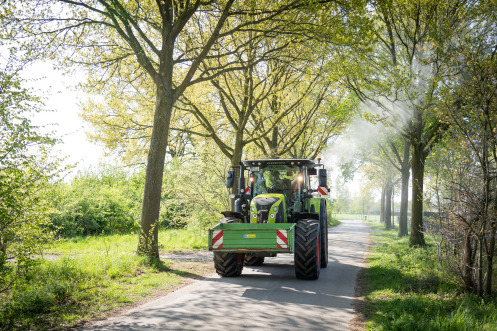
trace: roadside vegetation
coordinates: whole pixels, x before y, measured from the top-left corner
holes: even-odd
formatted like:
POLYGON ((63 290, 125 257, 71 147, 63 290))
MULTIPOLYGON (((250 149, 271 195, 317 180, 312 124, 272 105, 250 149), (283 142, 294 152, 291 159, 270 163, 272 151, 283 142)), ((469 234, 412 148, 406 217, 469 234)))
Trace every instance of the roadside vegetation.
MULTIPOLYGON (((55 329, 65 329, 76 326, 93 319, 105 318, 110 311, 123 307, 130 306, 153 296, 166 293, 192 279, 198 279, 213 272, 212 262, 175 262, 168 260, 158 260, 136 255, 137 235, 120 235, 78 237, 58 241, 44 253, 44 257, 36 259, 32 266, 9 292, 0 294, 0 329, 38 330, 55 329)), ((165 230, 160 232, 161 242, 168 243, 164 250, 174 249, 178 250, 206 248, 206 239, 185 230, 165 230)))
MULTIPOLYGON (((37 247, 28 257, 29 264, 16 267, 14 259, 6 259, 6 266, 13 269, 4 269, 2 284, 10 284, 0 294, 0 329, 31 329, 35 330, 64 329, 80 325, 90 320, 102 318, 114 310, 129 306, 167 292, 188 281, 213 272, 212 262, 175 262, 162 258, 161 260, 137 255, 139 220, 140 215, 143 171, 127 171, 118 167, 104 166, 98 169, 91 169, 80 172, 68 182, 49 181, 46 188, 40 195, 44 201, 51 201, 51 208, 46 212, 45 229, 50 229, 47 243, 40 242, 37 247)), ((160 256, 172 251, 186 251, 207 249, 207 228, 218 220, 217 210, 223 203, 222 181, 217 186, 213 175, 203 185, 210 185, 209 191, 200 196, 194 194, 196 187, 189 182, 191 176, 203 177, 202 167, 193 162, 193 171, 174 162, 168 165, 172 174, 184 180, 170 181, 171 185, 165 186, 159 225, 160 256)))
POLYGON ((368 259, 368 266, 364 273, 366 283, 365 294, 366 306, 361 308, 367 322, 366 326, 368 330, 497 330, 497 299, 496 295, 481 297, 475 294, 461 292, 461 283, 439 261, 436 244, 427 236, 427 247, 411 249, 408 245, 408 237, 398 237, 397 232, 391 229, 385 229, 384 224, 367 222, 373 231, 371 233, 371 246, 368 259))

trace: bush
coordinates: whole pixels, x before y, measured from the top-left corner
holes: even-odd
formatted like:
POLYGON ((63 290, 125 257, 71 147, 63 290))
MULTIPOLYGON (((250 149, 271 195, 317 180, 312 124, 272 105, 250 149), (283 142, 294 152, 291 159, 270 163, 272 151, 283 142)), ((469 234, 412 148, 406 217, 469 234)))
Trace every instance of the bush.
POLYGON ((51 197, 56 204, 57 211, 51 215, 52 224, 60 236, 68 237, 89 235, 119 233, 129 233, 135 231, 139 228, 139 219, 141 204, 142 185, 137 179, 141 174, 128 173, 116 167, 104 167, 96 171, 88 170, 80 173, 68 184, 63 184, 53 187, 51 197))

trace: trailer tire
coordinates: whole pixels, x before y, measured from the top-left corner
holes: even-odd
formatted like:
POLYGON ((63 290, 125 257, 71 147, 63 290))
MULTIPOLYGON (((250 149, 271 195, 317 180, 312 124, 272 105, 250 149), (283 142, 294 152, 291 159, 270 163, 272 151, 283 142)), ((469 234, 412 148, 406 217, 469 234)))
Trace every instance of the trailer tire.
POLYGON ((214 252, 214 264, 216 273, 223 277, 234 277, 239 276, 242 272, 243 268, 244 256, 246 254, 240 253, 234 253, 214 252))
POLYGON ((264 263, 265 257, 263 256, 256 256, 249 253, 247 254, 245 254, 244 265, 249 266, 260 266, 264 263))
POLYGON ((300 279, 309 280, 314 280, 319 278, 320 272, 320 228, 319 221, 311 219, 306 219, 298 221, 295 227, 295 245, 294 260, 296 277, 300 279))
POLYGON ((328 263, 328 223, 327 218, 326 201, 323 199, 321 199, 320 206, 320 243, 321 249, 320 254, 321 258, 320 265, 321 268, 326 268, 328 263))

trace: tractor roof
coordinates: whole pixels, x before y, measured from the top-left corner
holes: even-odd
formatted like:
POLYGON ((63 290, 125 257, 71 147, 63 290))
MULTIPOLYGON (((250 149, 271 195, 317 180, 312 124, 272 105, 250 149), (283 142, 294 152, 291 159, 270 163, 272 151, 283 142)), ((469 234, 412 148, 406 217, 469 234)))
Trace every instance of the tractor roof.
POLYGON ((280 165, 289 165, 293 166, 297 165, 299 166, 315 164, 316 163, 312 160, 308 159, 257 159, 253 160, 243 160, 243 164, 246 166, 257 166, 280 165))

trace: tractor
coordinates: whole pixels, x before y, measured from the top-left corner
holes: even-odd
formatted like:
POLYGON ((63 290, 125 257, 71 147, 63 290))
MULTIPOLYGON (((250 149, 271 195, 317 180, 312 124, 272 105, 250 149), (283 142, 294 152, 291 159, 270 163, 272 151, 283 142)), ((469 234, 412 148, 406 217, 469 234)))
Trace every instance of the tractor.
POLYGON ((237 166, 233 166, 227 175, 226 187, 232 189, 238 176, 237 193, 230 196, 234 201, 232 210, 222 212, 223 217, 215 227, 209 229, 209 250, 214 251, 214 264, 216 272, 223 277, 235 277, 241 274, 244 266, 259 266, 263 264, 266 257, 273 257, 280 253, 294 253, 295 276, 300 279, 311 280, 319 278, 321 268, 326 268, 328 263, 327 202, 326 197, 328 193, 326 170, 318 157, 318 162, 308 159, 272 159, 244 160, 237 166))

